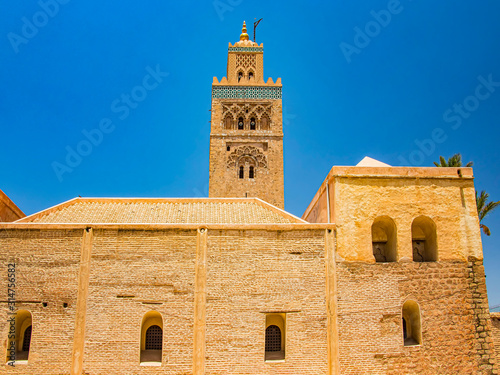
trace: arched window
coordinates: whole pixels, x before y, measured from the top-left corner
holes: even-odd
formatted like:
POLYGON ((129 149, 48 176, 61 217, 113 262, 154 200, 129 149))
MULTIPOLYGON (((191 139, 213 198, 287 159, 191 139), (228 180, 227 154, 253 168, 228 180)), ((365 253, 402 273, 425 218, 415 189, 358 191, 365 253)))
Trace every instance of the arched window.
POLYGON ((243 130, 244 128, 244 121, 242 117, 241 116, 238 120, 238 128, 239 130, 243 130))
POLYGON ((160 364, 162 361, 163 335, 163 322, 161 314, 156 311, 150 311, 144 315, 141 327, 140 363, 147 363, 160 364))
POLYGON ((244 178, 244 168, 245 167, 241 166, 239 168, 239 178, 242 179, 244 178))
POLYGON ((163 333, 161 328, 157 325, 151 325, 146 331, 145 346, 146 350, 162 350, 162 343, 163 333))
POLYGON ((30 312, 26 310, 18 310, 13 321, 9 321, 9 329, 7 357, 7 362, 15 361, 15 364, 27 363, 30 351, 32 334, 32 316, 30 312))
POLYGON ((419 305, 414 301, 409 300, 404 303, 402 311, 402 325, 404 346, 409 346, 420 345, 422 341, 420 313, 419 305))
POLYGON ((420 216, 415 218, 412 224, 412 236, 413 258, 414 262, 421 262, 438 261, 436 225, 433 220, 425 216, 420 216))
POLYGON ((397 261, 397 244, 396 227, 394 222, 389 216, 382 216, 375 219, 372 225, 372 250, 376 262, 392 262, 397 261))
POLYGON ((268 314, 266 317, 265 342, 265 360, 268 361, 277 360, 281 360, 285 358, 285 321, 286 315, 283 313, 276 314, 268 314))
POLYGON ((254 73, 250 71, 248 75, 250 81, 254 76, 254 73))
POLYGON ((243 73, 244 72, 240 71, 238 73, 238 81, 239 83, 242 77, 243 79, 243 73))
POLYGON ((254 168, 255 167, 251 166, 249 168, 249 178, 252 179, 254 178, 254 168))
POLYGON ((271 325, 266 328, 265 347, 265 351, 268 352, 277 352, 281 351, 281 331, 279 327, 275 325, 271 325))
POLYGON ((251 118, 250 123, 250 130, 255 130, 256 128, 256 123, 255 118, 251 118))

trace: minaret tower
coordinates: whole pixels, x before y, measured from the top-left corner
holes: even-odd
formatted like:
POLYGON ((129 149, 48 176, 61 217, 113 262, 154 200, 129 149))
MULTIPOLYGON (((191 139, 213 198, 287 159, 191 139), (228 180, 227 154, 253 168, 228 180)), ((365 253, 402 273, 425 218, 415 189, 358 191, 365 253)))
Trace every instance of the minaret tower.
POLYGON ((282 87, 280 78, 274 83, 270 77, 265 83, 263 71, 263 44, 259 45, 249 39, 245 22, 239 41, 233 45, 229 42, 227 69, 227 78, 223 77, 220 82, 214 76, 212 88, 209 197, 256 197, 284 209, 283 141, 282 112, 282 87))

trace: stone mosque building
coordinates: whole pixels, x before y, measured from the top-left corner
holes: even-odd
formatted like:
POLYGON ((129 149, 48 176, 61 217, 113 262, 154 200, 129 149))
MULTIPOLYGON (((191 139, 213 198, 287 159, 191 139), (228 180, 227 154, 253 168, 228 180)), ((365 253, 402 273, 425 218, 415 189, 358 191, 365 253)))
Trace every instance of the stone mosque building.
POLYGON ((368 158, 355 167, 332 167, 301 218, 284 211, 282 81, 264 80, 263 45, 250 41, 245 26, 238 42, 228 48, 227 77, 212 80, 209 198, 188 199, 152 198, 76 198, 27 217, 2 193, 0 197, 0 258, 3 269, 0 287, 3 317, 0 321, 1 351, 4 361, 0 374, 121 374, 314 374, 499 374, 500 318, 489 314, 472 168, 392 167, 368 158))

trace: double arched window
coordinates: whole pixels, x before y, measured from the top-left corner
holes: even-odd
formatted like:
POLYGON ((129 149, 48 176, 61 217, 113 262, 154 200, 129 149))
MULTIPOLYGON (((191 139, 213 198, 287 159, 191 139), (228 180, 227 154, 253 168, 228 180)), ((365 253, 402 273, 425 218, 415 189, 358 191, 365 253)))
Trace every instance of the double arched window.
MULTIPOLYGON (((375 219, 371 227, 372 243, 372 251, 376 262, 394 262, 398 260, 397 241, 397 229, 394 220, 387 216, 380 216, 375 219)), ((411 228, 412 240, 413 261, 418 262, 438 261, 437 240, 437 235, 436 226, 433 220, 425 216, 419 216, 413 220, 411 228)))

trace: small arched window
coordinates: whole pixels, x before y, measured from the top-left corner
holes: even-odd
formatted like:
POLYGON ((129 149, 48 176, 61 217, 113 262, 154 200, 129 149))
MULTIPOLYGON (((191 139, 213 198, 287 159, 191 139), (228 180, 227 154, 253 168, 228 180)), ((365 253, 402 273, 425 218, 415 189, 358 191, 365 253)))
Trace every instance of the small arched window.
POLYGON ((238 73, 238 81, 239 83, 242 77, 243 79, 243 72, 241 71, 239 72, 238 73))
POLYGON ((266 316, 265 345, 265 361, 281 360, 285 358, 285 351, 286 343, 285 336, 286 332, 285 328, 286 314, 280 313, 276 314, 270 314, 266 316))
POLYGON ((249 78, 250 81, 254 76, 253 72, 249 72, 248 76, 249 78))
POLYGON ((382 216, 375 219, 372 225, 371 232, 372 230, 372 250, 376 262, 392 262, 397 261, 397 250, 396 245, 397 241, 396 232, 396 227, 394 222, 389 216, 382 216))
POLYGON ((10 322, 11 325, 9 329, 10 332, 7 343, 9 350, 7 350, 7 363, 14 361, 17 363, 27 363, 29 356, 31 346, 32 330, 32 316, 30 312, 26 310, 18 310, 13 321, 10 322))
POLYGON ((239 178, 242 179, 244 178, 244 168, 245 167, 241 166, 239 168, 239 178))
POLYGON ((275 325, 271 325, 266 328, 265 347, 265 351, 268 352, 277 352, 281 351, 281 331, 279 327, 275 325))
POLYGON ((239 130, 243 130, 244 128, 244 122, 242 117, 241 116, 238 120, 238 128, 239 130))
POLYGON ((163 322, 161 314, 156 311, 150 311, 143 316, 141 331, 140 362, 143 363, 162 363, 163 333, 163 322))
POLYGON ((256 128, 256 123, 255 118, 251 118, 250 123, 250 130, 255 130, 256 128))
POLYGON ((412 224, 412 236, 413 258, 414 262, 421 262, 438 261, 436 225, 433 220, 425 216, 420 216, 415 218, 412 224))
POLYGON ((420 345, 422 341, 420 313, 419 305, 414 301, 409 300, 404 303, 402 311, 402 325, 404 346, 409 346, 420 345))
POLYGON ((162 340, 163 336, 162 329, 157 325, 152 325, 146 330, 145 345, 146 350, 162 350, 162 340))
POLYGON ((254 169, 253 165, 252 167, 251 165, 249 168, 249 178, 252 179, 253 179, 255 174, 254 169))

